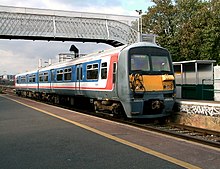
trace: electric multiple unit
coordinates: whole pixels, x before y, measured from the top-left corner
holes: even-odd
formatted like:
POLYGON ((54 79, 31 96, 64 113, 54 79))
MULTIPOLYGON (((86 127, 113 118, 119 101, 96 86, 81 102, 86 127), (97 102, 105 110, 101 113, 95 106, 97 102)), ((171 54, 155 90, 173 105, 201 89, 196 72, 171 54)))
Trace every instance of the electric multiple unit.
POLYGON ((127 45, 104 51, 91 54, 68 61, 51 65, 37 70, 16 75, 16 90, 17 94, 29 97, 35 97, 57 103, 64 103, 72 105, 79 104, 84 104, 84 102, 78 100, 89 100, 89 104, 93 104, 95 111, 103 111, 115 114, 116 115, 125 115, 129 118, 155 118, 168 116, 172 111, 175 100, 175 89, 174 72, 171 57, 167 50, 155 44, 144 42, 140 42, 131 45, 127 45))

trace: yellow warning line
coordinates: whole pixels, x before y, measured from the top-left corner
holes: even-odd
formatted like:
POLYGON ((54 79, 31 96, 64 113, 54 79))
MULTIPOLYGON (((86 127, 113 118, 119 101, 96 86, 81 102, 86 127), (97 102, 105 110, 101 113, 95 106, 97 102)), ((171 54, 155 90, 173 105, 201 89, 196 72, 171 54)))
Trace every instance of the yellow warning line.
POLYGON ((49 112, 39 109, 13 99, 6 97, 9 99, 13 101, 23 105, 27 107, 31 108, 40 112, 46 114, 64 121, 75 125, 100 135, 112 140, 116 141, 125 145, 132 147, 145 153, 150 154, 157 157, 165 160, 183 167, 185 168, 196 169, 200 169, 200 167, 198 167, 189 163, 179 160, 164 154, 158 152, 148 148, 130 142, 112 135, 106 133, 96 129, 90 127, 80 123, 67 119, 49 112))

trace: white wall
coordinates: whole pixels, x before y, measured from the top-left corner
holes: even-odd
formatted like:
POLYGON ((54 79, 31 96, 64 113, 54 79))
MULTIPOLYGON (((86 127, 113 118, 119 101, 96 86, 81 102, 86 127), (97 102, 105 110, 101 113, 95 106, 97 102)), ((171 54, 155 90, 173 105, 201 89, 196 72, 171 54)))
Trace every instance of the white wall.
POLYGON ((214 69, 214 100, 216 101, 220 101, 220 66, 215 66, 214 69))

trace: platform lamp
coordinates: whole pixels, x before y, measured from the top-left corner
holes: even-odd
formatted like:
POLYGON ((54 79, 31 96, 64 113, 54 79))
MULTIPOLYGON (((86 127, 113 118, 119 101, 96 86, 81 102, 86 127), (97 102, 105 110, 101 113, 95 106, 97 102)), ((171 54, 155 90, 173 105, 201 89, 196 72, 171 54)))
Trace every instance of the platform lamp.
POLYGON ((142 15, 143 11, 141 10, 135 10, 138 14, 139 15, 138 24, 139 40, 142 41, 142 15))

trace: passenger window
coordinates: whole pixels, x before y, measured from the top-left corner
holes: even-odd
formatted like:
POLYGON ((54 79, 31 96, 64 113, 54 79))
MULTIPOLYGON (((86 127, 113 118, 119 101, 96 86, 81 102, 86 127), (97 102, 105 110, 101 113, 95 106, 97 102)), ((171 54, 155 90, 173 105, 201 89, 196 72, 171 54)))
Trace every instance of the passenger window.
POLYGON ((33 82, 32 81, 32 75, 29 75, 28 80, 29 83, 33 82))
POLYGON ((89 65, 87 65, 87 79, 91 80, 95 80, 98 79, 98 65, 96 62, 95 64, 89 65))
POLYGON ((32 82, 36 82, 36 76, 35 73, 32 77, 32 82))
POLYGON ((107 79, 107 62, 105 62, 101 64, 101 79, 107 79))
POLYGON ((71 80, 72 69, 71 68, 67 68, 65 69, 64 70, 64 80, 66 81, 71 80))
POLYGON ((39 82, 43 82, 43 73, 39 73, 39 82))
POLYGON ((26 76, 21 76, 21 83, 26 83, 26 76))
POLYGON ((31 74, 29 77, 29 78, 28 82, 31 83, 37 82, 36 81, 36 75, 35 74, 31 74))
POLYGON ((45 72, 44 75, 44 82, 48 82, 48 72, 45 72))
POLYGON ((63 79, 63 70, 61 69, 59 70, 57 70, 57 81, 62 81, 63 79))
POLYGON ((16 83, 19 84, 19 77, 16 78, 16 83))

